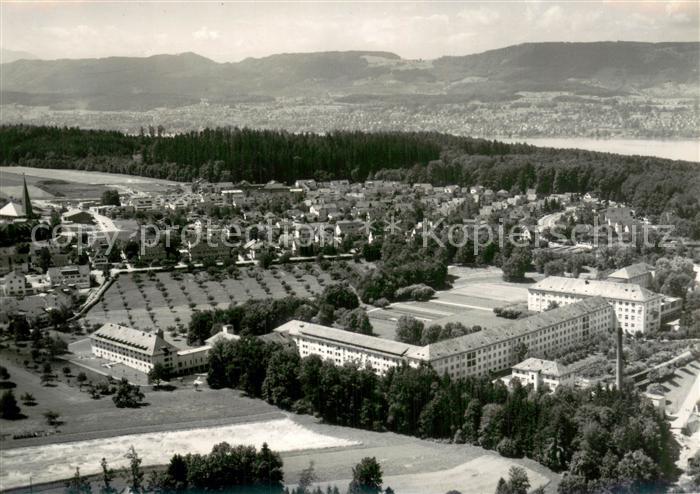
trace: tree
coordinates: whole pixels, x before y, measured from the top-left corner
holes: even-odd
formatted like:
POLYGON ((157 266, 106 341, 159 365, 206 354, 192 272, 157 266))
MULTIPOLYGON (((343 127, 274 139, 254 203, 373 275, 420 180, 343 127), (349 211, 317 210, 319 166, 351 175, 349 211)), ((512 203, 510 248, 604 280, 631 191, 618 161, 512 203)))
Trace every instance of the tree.
POLYGON ((512 466, 509 471, 509 478, 508 482, 511 494, 527 494, 530 484, 526 471, 521 467, 516 466, 512 466))
POLYGON ((116 475, 114 470, 109 467, 107 460, 103 457, 100 462, 102 473, 102 485, 99 491, 103 494, 113 494, 117 490, 112 487, 111 483, 114 479, 116 475))
POLYGON ((101 201, 102 205, 110 205, 119 206, 121 205, 119 192, 113 188, 108 190, 104 191, 101 197, 101 201))
POLYGON ((283 463, 279 454, 271 450, 265 441, 257 455, 253 473, 255 479, 255 483, 272 492, 280 492, 282 487, 283 473, 282 467, 283 463))
POLYGON ((407 315, 403 315, 399 319, 397 324, 396 337, 398 341, 409 344, 418 345, 420 344, 423 332, 424 326, 423 322, 420 321, 413 317, 407 315))
POLYGON ((274 249, 270 248, 264 248, 257 254, 256 258, 260 266, 264 269, 269 268, 275 260, 276 256, 274 249))
POLYGON ((0 417, 7 420, 15 420, 21 418, 21 411, 17 403, 17 401, 12 390, 6 390, 0 398, 0 417))
POLYGON ((87 380, 87 375, 84 373, 86 372, 81 372, 77 375, 76 379, 79 384, 80 388, 87 380))
POLYGON ((138 386, 132 385, 124 378, 122 378, 112 399, 115 404, 118 408, 137 408, 142 405, 145 396, 138 386))
POLYGON ((66 483, 66 494, 87 494, 92 492, 91 486, 88 480, 80 475, 79 467, 76 467, 75 473, 73 477, 66 483))
POLYGON ((353 474, 353 478, 349 485, 348 494, 377 494, 381 492, 382 476, 383 476, 381 467, 375 457, 364 457, 352 470, 353 474))
POLYGON ((346 312, 340 319, 339 323, 345 330, 366 335, 372 335, 373 331, 372 326, 366 312, 363 308, 358 307, 358 308, 346 312))
POLYGON ((514 350, 515 359, 517 363, 522 362, 526 357, 528 351, 528 347, 523 341, 519 342, 515 345, 514 350))
POLYGON ((502 476, 498 481, 496 487, 495 494, 510 494, 509 491, 509 487, 506 481, 502 476))
POLYGON ((29 338, 30 334, 30 330, 29 325, 25 316, 20 315, 16 315, 10 318, 9 327, 8 326, 9 331, 14 337, 16 341, 25 341, 29 338))
POLYGON ((511 254, 505 261, 502 266, 503 276, 506 281, 516 281, 523 280, 525 274, 531 263, 531 255, 529 249, 521 247, 514 250, 511 254))
POLYGON ((310 494, 310 489, 313 484, 318 480, 314 467, 314 462, 310 460, 309 466, 303 470, 300 474, 298 485, 298 494, 310 494))
POLYGON ((264 380, 262 384, 262 397, 271 404, 287 409, 291 408, 292 404, 300 397, 300 387, 298 377, 298 372, 300 365, 300 359, 298 353, 292 349, 288 351, 277 351, 270 358, 267 367, 264 380))
POLYGON ((658 467, 652 459, 642 450, 637 450, 632 452, 628 451, 620 461, 617 468, 619 481, 628 488, 630 492, 638 492, 650 488, 658 477, 658 467))
POLYGON ((42 369, 41 382, 43 385, 47 385, 53 382, 54 378, 53 371, 51 366, 48 362, 46 363, 45 363, 42 369))
POLYGON ((147 375, 149 383, 153 383, 156 388, 159 387, 162 381, 168 381, 170 377, 170 369, 161 362, 156 362, 153 366, 149 371, 147 375))
POLYGON ((321 295, 320 299, 321 303, 325 303, 330 305, 337 309, 342 308, 351 310, 357 308, 359 305, 358 297, 349 285, 345 283, 338 283, 326 287, 321 295))
POLYGON ((129 468, 127 472, 127 480, 128 486, 133 493, 137 493, 141 492, 143 485, 144 473, 141 467, 142 460, 138 455, 134 447, 131 445, 125 456, 129 461, 129 468))
POLYGON ((6 381, 10 379, 10 374, 6 367, 2 366, 0 366, 0 380, 5 381, 6 381))
POLYGON ((34 396, 30 393, 29 394, 28 392, 23 394, 20 398, 24 404, 28 406, 32 406, 36 405, 36 400, 34 396))
POLYGON ((46 421, 49 426, 54 426, 59 425, 60 421, 59 422, 60 414, 54 411, 50 410, 47 411, 43 413, 44 418, 45 416, 46 421))
POLYGON ((169 487, 175 490, 186 490, 188 482, 187 476, 188 472, 188 464, 186 458, 179 454, 175 454, 171 459, 166 471, 167 482, 169 487))
POLYGON ((197 344, 202 345, 206 339, 210 337, 214 321, 214 313, 211 311, 194 311, 192 314, 188 329, 188 344, 197 344))

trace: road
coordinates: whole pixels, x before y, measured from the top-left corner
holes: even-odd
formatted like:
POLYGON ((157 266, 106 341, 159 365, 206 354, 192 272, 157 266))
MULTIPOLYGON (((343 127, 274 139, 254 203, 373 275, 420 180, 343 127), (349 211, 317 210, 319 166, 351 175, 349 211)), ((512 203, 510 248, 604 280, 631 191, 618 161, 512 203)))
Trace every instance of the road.
POLYGON ((682 405, 678 411, 676 417, 671 424, 672 429, 681 429, 688 423, 690 416, 691 416, 696 405, 700 399, 700 373, 694 383, 682 405))
POLYGON ((551 229, 555 227, 556 223, 558 222, 562 215, 568 212, 574 211, 576 207, 568 207, 563 211, 557 212, 545 215, 538 220, 538 231, 541 232, 547 228, 551 229))

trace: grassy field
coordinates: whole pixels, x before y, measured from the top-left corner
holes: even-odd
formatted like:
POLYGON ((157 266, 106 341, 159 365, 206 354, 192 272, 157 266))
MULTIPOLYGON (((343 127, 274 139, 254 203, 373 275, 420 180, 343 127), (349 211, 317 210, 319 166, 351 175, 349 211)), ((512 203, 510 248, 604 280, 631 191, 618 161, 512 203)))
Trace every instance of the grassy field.
POLYGON ((527 303, 527 288, 537 278, 542 276, 528 272, 529 282, 517 283, 503 281, 501 269, 495 268, 480 268, 476 269, 452 266, 449 269, 449 274, 453 281, 450 289, 437 292, 431 300, 424 302, 400 302, 391 304, 388 308, 371 310, 369 316, 376 333, 385 338, 394 339, 396 325, 399 318, 404 315, 412 316, 422 321, 427 325, 434 324, 444 324, 451 321, 458 321, 468 326, 479 325, 486 327, 504 324, 509 320, 496 317, 492 308, 527 303))
POLYGON ((100 196, 103 191, 109 188, 122 188, 145 192, 149 191, 156 192, 165 190, 169 187, 178 185, 179 183, 165 180, 118 174, 74 170, 22 167, 0 167, 0 194, 17 197, 21 197, 21 189, 23 173, 29 187, 30 196, 34 199, 49 199, 53 196, 78 199, 86 199, 100 196))
POLYGON ((240 304, 252 299, 281 298, 291 295, 304 298, 315 297, 323 291, 324 287, 337 281, 341 281, 366 268, 363 264, 351 262, 334 263, 326 272, 317 264, 306 263, 276 267, 267 270, 256 267, 241 268, 236 277, 213 276, 203 272, 190 273, 178 272, 166 272, 132 275, 121 275, 105 294, 100 302, 93 307, 84 318, 87 324, 94 325, 113 322, 148 331, 158 328, 167 329, 166 338, 177 346, 184 347, 186 328, 194 310, 207 310, 217 307, 226 307, 230 304, 240 304))
POLYGON ((13 422, 2 421, 3 433, 48 428, 42 423, 41 412, 51 409, 61 413, 63 422, 59 433, 44 437, 16 440, 6 437, 0 442, 3 467, 0 477, 0 489, 26 484, 31 473, 35 491, 64 492, 64 483, 55 483, 51 486, 36 486, 41 481, 61 478, 78 466, 83 474, 94 471, 104 455, 113 467, 119 465, 126 450, 133 443, 146 465, 162 463, 162 455, 182 448, 186 452, 208 448, 224 439, 233 444, 268 441, 273 449, 282 449, 286 483, 295 484, 301 471, 313 460, 320 483, 335 483, 344 491, 352 466, 365 456, 375 456, 381 464, 387 484, 402 493, 444 494, 449 489, 473 492, 492 492, 499 477, 507 475, 508 468, 515 464, 525 467, 533 487, 551 482, 550 489, 558 482, 559 476, 527 459, 506 459, 475 446, 441 443, 390 433, 379 433, 323 424, 311 416, 289 415, 262 401, 246 398, 236 391, 203 389, 198 392, 185 385, 173 391, 146 391, 147 406, 137 409, 116 409, 109 397, 93 400, 75 386, 61 382, 54 387, 40 386, 39 377, 24 370, 12 360, 8 364, 17 393, 32 392, 39 403, 34 407, 22 407, 28 418, 13 422))

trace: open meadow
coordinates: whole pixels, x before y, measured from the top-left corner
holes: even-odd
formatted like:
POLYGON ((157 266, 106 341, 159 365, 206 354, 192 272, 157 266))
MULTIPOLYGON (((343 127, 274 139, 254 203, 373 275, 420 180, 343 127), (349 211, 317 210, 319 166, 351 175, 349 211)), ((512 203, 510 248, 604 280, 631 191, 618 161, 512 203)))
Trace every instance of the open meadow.
POLYGON ((31 199, 47 199, 58 198, 82 200, 91 199, 98 199, 105 190, 115 189, 145 192, 149 191, 153 192, 164 191, 168 188, 179 185, 178 182, 127 175, 77 170, 1 166, 0 171, 0 195, 11 197, 21 197, 23 175, 27 182, 31 199))
MULTIPOLYGON (((0 477, 0 490, 28 485, 31 473, 34 492, 65 492, 64 482, 55 482, 70 476, 78 466, 83 474, 97 473, 100 458, 105 457, 112 467, 123 466, 125 450, 133 444, 146 466, 163 464, 175 452, 204 452, 218 442, 227 441, 232 444, 261 444, 264 440, 274 449, 282 452, 286 484, 296 484, 303 469, 313 460, 319 483, 337 484, 343 490, 347 484, 352 466, 365 456, 375 456, 384 470, 385 484, 402 493, 444 494, 449 489, 466 490, 465 486, 474 486, 478 492, 492 492, 500 475, 505 477, 511 464, 525 467, 533 487, 548 484, 548 491, 554 492, 559 476, 530 460, 502 458, 496 453, 471 445, 437 442, 391 433, 381 433, 323 424, 312 416, 288 414, 262 401, 245 397, 238 391, 228 389, 214 390, 203 387, 197 392, 188 384, 181 384, 173 391, 156 391, 145 389, 147 405, 137 409, 117 409, 108 396, 95 401, 76 386, 59 382, 51 386, 42 386, 38 376, 10 361, 9 370, 17 386, 16 393, 32 392, 38 403, 33 407, 21 406, 27 418, 9 423, 10 429, 0 441, 0 457, 3 467, 0 477), (48 428, 41 421, 41 412, 51 409, 62 414, 58 433, 40 437, 13 439, 9 432, 48 428)), ((30 492, 27 487, 16 492, 30 492)), ((118 479, 116 486, 121 487, 122 479, 118 479)))

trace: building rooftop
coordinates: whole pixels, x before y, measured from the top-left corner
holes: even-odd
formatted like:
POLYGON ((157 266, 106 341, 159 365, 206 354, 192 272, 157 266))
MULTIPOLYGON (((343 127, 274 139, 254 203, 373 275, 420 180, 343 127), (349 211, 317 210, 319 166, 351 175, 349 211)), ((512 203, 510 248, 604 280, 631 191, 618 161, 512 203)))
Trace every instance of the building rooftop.
POLYGON ((637 263, 620 269, 610 274, 607 278, 626 279, 631 279, 654 271, 654 267, 653 267, 646 263, 637 263))
POLYGON ((529 288, 529 291, 537 290, 566 293, 583 296, 593 297, 598 296, 615 299, 641 302, 650 300, 661 296, 635 284, 623 284, 610 281, 592 280, 551 276, 538 282, 529 288))
POLYGON ((98 338, 139 350, 146 353, 155 354, 160 349, 164 347, 175 350, 176 348, 154 333, 150 333, 112 323, 107 323, 91 335, 91 338, 98 338))
POLYGON ((560 377, 567 374, 568 370, 566 367, 559 364, 555 361, 546 360, 535 358, 529 358, 511 367, 514 371, 527 372, 538 372, 547 375, 560 377))
POLYGON ((606 300, 600 297, 592 297, 581 301, 511 322, 502 326, 482 329, 478 332, 456 338, 445 340, 429 345, 427 353, 430 361, 473 350, 496 343, 523 336, 546 327, 552 326, 561 322, 576 318, 604 307, 610 307, 606 300))
POLYGON ((298 334, 335 342, 399 357, 406 356, 409 351, 413 355, 424 348, 399 342, 376 337, 351 332, 297 320, 292 320, 275 329, 275 332, 288 333, 291 335, 298 334))

